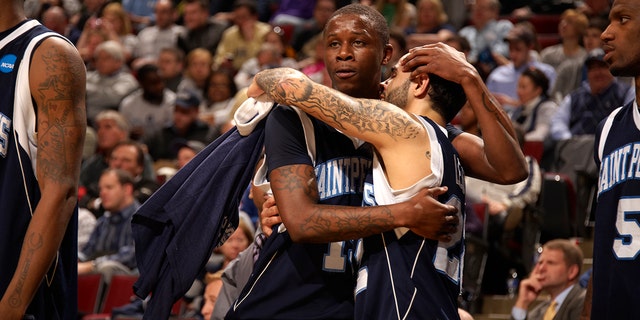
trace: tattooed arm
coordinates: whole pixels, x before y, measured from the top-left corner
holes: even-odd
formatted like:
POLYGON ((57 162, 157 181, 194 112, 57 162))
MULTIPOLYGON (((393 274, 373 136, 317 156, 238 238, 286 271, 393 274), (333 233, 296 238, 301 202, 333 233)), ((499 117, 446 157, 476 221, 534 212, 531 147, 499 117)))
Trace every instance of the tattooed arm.
POLYGON ((255 77, 246 95, 256 97, 263 93, 272 101, 285 105, 294 106, 348 135, 372 143, 379 152, 386 147, 393 146, 395 152, 399 152, 398 147, 398 142, 407 147, 411 144, 415 146, 424 145, 427 140, 425 128, 412 116, 403 110, 391 104, 381 100, 354 98, 336 90, 314 82, 301 72, 290 68, 278 68, 261 71, 255 77))
POLYGON ((405 71, 413 70, 412 77, 420 77, 425 74, 432 73, 449 80, 461 84, 470 104, 476 115, 483 135, 482 139, 473 135, 464 133, 452 141, 454 146, 460 155, 466 174, 485 180, 498 183, 509 184, 524 180, 528 174, 527 165, 517 140, 511 121, 501 107, 488 90, 474 67, 467 62, 463 54, 444 44, 439 43, 411 49, 410 53, 401 62, 405 71))
POLYGON ((21 319, 38 287, 45 277, 46 272, 55 260, 57 252, 77 202, 77 186, 86 124, 85 105, 85 67, 75 48, 62 39, 55 37, 49 37, 34 52, 29 73, 31 94, 37 105, 37 158, 36 173, 41 194, 41 198, 34 211, 33 217, 26 232, 25 237, 16 271, 0 303, 0 313, 4 319, 21 319))
POLYGON ((423 189, 408 201, 392 205, 364 207, 337 206, 318 204, 318 190, 314 168, 308 165, 287 165, 272 170, 269 176, 275 199, 284 199, 277 202, 278 210, 284 224, 293 240, 299 242, 329 242, 360 238, 390 230, 397 227, 407 227, 424 237, 445 241, 450 241, 449 233, 455 232, 458 221, 454 214, 456 211, 455 207, 440 203, 435 198, 447 190, 442 187, 423 189))
MULTIPOLYGON (((348 135, 372 143, 384 165, 389 184, 396 189, 402 189, 410 187, 423 177, 431 174, 430 158, 424 155, 430 153, 430 144, 425 128, 416 117, 396 106, 381 100, 353 98, 336 90, 315 82, 299 71, 289 68, 263 70, 254 77, 254 81, 248 91, 249 96, 258 96, 263 93, 268 99, 285 105, 294 106, 348 135)), ((412 111, 411 106, 428 105, 427 99, 415 99, 405 102, 404 107, 412 111)), ((444 120, 429 108, 419 109, 434 119, 435 116, 440 119, 441 125, 445 125, 444 120)), ((406 95, 417 90, 408 88, 400 90, 406 95)), ((421 88, 427 88, 426 81, 421 88)))
MULTIPOLYGON (((387 206, 365 207, 332 206, 318 203, 318 189, 314 167, 306 164, 286 164, 272 170, 269 177, 280 215, 294 241, 305 242, 325 242, 359 238, 400 227, 410 227, 414 232, 431 239, 448 240, 447 234, 453 232, 458 222, 450 214, 455 213, 455 208, 437 202, 431 195, 436 196, 442 193, 445 189, 437 188, 422 191, 407 202, 387 206)), ((262 83, 269 93, 268 99, 299 107, 310 114, 350 135, 372 142, 377 147, 384 145, 394 145, 394 150, 414 149, 406 152, 422 152, 419 156, 425 158, 426 134, 420 124, 413 124, 415 120, 395 106, 374 100, 355 99, 313 82, 302 74, 291 69, 274 69, 265 71, 255 77, 256 82, 247 95, 255 97, 264 92, 256 83, 262 83)), ((278 116, 271 115, 267 123, 267 130, 287 131, 293 124, 281 116, 282 111, 274 110, 278 116)), ((397 163, 411 159, 403 152, 397 152, 396 158, 385 163, 388 169, 389 162, 397 163)), ((425 175, 414 169, 407 176, 414 181, 425 175)), ((270 145, 282 145, 282 143, 267 143, 267 152, 281 153, 279 149, 270 150, 270 145)), ((413 168, 422 166, 413 164, 404 166, 413 168)), ((429 163, 422 169, 431 171, 429 163)), ((287 138, 279 135, 279 141, 287 138)))

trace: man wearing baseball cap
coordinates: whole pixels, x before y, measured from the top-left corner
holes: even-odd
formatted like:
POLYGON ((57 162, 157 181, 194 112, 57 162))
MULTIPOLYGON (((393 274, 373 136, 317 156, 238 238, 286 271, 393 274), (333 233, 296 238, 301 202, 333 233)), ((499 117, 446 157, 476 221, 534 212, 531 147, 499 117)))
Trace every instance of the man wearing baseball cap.
POLYGON ((175 102, 172 125, 163 129, 157 134, 150 138, 146 143, 150 154, 154 160, 174 160, 176 156, 175 150, 172 149, 178 143, 182 141, 199 141, 206 145, 219 136, 218 132, 209 126, 198 118, 199 108, 201 102, 196 93, 189 91, 184 91, 177 94, 175 102))
POLYGON ((566 96, 560 104, 558 110, 551 119, 551 138, 556 141, 569 139, 574 136, 595 134, 596 128, 599 122, 606 117, 616 108, 634 99, 634 92, 628 84, 617 81, 609 70, 609 65, 604 59, 604 51, 598 48, 589 52, 584 64, 587 71, 587 78, 580 87, 566 96))

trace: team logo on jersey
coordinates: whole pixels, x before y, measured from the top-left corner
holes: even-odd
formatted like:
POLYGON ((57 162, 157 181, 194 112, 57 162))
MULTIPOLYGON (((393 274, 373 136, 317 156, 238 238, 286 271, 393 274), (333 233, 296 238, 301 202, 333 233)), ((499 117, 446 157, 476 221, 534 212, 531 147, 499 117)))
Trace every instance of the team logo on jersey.
POLYGON ((317 165, 315 169, 316 173, 319 195, 320 199, 323 200, 342 195, 355 194, 361 194, 367 172, 371 171, 372 161, 368 159, 364 159, 356 157, 333 159, 317 165))
POLYGON ((11 128, 11 119, 4 115, 5 114, 0 113, 0 156, 4 158, 6 157, 7 153, 8 146, 9 140, 9 136, 11 128))
POLYGON ((5 54, 0 60, 0 72, 5 73, 9 73, 13 71, 15 63, 17 59, 16 55, 12 54, 5 54))
POLYGON ((598 189, 598 195, 609 190, 615 186, 631 179, 640 179, 640 142, 636 142, 627 144, 613 151, 609 154, 603 157, 600 167, 598 189))

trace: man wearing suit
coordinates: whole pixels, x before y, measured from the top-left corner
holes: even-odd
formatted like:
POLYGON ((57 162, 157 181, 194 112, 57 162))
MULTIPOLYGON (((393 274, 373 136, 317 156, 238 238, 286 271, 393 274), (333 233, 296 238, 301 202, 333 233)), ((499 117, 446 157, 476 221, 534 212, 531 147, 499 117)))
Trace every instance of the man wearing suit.
POLYGON ((519 320, 526 319, 530 320, 573 319, 579 319, 583 306, 586 291, 577 282, 580 274, 583 261, 583 254, 579 247, 567 239, 556 239, 548 242, 543 246, 543 250, 529 278, 523 280, 519 287, 519 293, 515 304, 512 310, 512 319, 519 320), (543 291, 550 296, 549 300, 539 304, 527 312, 529 307, 543 291))

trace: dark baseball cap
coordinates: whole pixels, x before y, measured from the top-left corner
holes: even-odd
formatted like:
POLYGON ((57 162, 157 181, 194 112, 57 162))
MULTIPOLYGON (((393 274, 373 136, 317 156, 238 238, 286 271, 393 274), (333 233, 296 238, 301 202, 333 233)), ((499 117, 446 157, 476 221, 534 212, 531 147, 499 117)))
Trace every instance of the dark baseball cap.
POLYGON ((176 95, 175 106, 177 106, 183 108, 198 108, 200 104, 200 99, 194 92, 190 91, 181 91, 176 95))
POLYGON ((588 68, 596 63, 601 65, 608 66, 608 64, 604 59, 604 55, 605 55, 604 51, 600 48, 598 48, 591 50, 588 54, 586 59, 585 60, 585 66, 588 68))

